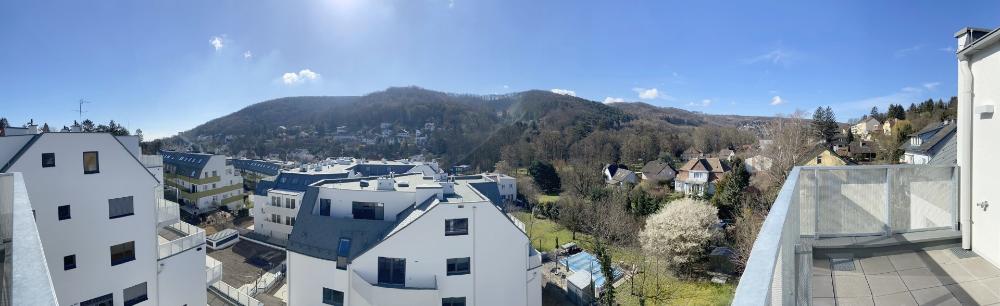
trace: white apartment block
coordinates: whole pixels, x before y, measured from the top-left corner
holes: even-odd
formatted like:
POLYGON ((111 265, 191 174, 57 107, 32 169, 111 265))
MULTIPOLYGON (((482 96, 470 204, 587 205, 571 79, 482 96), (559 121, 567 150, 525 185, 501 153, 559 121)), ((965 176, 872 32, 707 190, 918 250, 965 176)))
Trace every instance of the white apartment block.
MULTIPOLYGON (((367 176, 385 176, 408 173, 417 173, 428 176, 440 176, 442 171, 435 162, 416 162, 407 160, 393 161, 371 161, 349 158, 339 158, 301 166, 294 170, 281 171, 273 181, 260 181, 256 186, 253 197, 254 207, 252 214, 254 218, 254 231, 248 238, 279 246, 285 246, 295 224, 303 194, 309 185, 321 180, 351 178, 367 176)), ((508 182, 501 177, 496 178, 505 181, 506 190, 513 188, 513 178, 508 182)))
POLYGON ((182 204, 182 209, 194 215, 209 213, 224 205, 231 210, 236 210, 244 207, 243 178, 235 170, 232 164, 222 155, 168 151, 160 151, 163 157, 165 181, 164 187, 169 194, 168 197, 175 195, 178 203, 182 204))
POLYGON ((541 305, 541 254, 533 249, 521 223, 502 210, 498 183, 483 176, 472 176, 441 178, 412 173, 392 176, 325 180, 311 184, 302 196, 300 210, 288 246, 289 305, 450 305, 541 305))
POLYGON ((135 136, 116 137, 105 133, 8 133, 0 139, 0 173, 13 173, 23 179, 23 185, 37 224, 37 232, 45 257, 38 261, 46 263, 58 305, 114 305, 204 305, 206 298, 206 263, 203 231, 179 220, 176 206, 162 199, 162 186, 157 177, 162 177, 162 165, 155 156, 142 156, 135 136))

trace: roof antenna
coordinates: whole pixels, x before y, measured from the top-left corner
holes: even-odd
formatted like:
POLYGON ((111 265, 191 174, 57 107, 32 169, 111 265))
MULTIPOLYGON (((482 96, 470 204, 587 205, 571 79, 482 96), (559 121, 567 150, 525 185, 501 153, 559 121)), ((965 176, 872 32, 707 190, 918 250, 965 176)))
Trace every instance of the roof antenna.
POLYGON ((83 104, 93 103, 91 101, 83 100, 85 99, 80 99, 78 102, 78 108, 77 110, 73 110, 73 112, 77 112, 80 119, 82 120, 82 114, 87 112, 82 109, 83 104))

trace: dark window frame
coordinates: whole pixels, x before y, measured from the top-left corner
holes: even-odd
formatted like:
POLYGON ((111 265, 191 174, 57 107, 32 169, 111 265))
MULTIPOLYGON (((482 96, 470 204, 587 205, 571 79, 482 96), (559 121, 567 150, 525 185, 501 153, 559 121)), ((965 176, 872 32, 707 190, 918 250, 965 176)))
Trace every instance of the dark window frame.
POLYGON ((135 215, 134 206, 134 196, 127 196, 123 197, 111 199, 108 200, 109 210, 109 219, 115 219, 135 215), (120 201, 127 201, 128 209, 126 209, 122 206, 126 203, 120 201), (117 203, 118 207, 115 206, 117 203))
POLYGON ((401 287, 405 286, 406 264, 406 258, 398 258, 378 257, 378 265, 377 269, 378 279, 378 284, 382 286, 386 286, 401 287))
POLYGON ((466 297, 445 297, 447 298, 442 298, 442 306, 465 306, 466 304, 466 297))
POLYGON ((82 302, 78 305, 83 306, 84 306, 107 305, 103 302, 110 302, 112 306, 113 305, 114 305, 113 293, 108 293, 108 294, 101 296, 85 301, 82 302))
POLYGON ((57 217, 59 221, 72 219, 71 206, 69 205, 62 205, 57 207, 57 217))
POLYGON ((453 219, 445 219, 445 236, 455 236, 468 235, 468 218, 457 218, 453 219))
POLYGON ((352 215, 354 219, 377 220, 384 220, 384 204, 377 202, 368 202, 352 201, 352 215))
POLYGON ((332 202, 330 199, 320 199, 319 215, 322 216, 331 216, 332 202))
POLYGON ((64 256, 63 260, 64 266, 64 271, 72 270, 76 268, 77 267, 75 254, 71 254, 71 255, 64 256))
POLYGON ((324 287, 323 286, 323 290, 322 303, 324 304, 338 306, 344 306, 344 293, 340 291, 324 287))
POLYGON ((83 152, 83 164, 84 174, 95 174, 100 173, 99 152, 97 151, 87 151, 83 152), (91 153, 94 155, 94 161, 95 169, 93 170, 87 170, 87 155, 91 153))
POLYGON ((471 257, 463 257, 461 258, 450 258, 446 259, 446 276, 461 275, 466 275, 471 274, 471 257))
POLYGON ((123 292, 124 306, 130 306, 135 305, 148 300, 148 283, 144 282, 124 289, 123 292), (139 287, 142 285, 143 293, 132 298, 133 299, 128 299, 126 295, 127 290, 139 287))
POLYGON ((130 262, 136 260, 135 253, 135 241, 130 241, 114 245, 109 247, 110 252, 111 266, 115 266, 130 262), (127 248, 116 254, 120 257, 116 259, 115 247, 127 248), (130 249, 128 248, 130 245, 130 249))
POLYGON ((54 167, 56 166, 55 153, 42 153, 42 167, 45 168, 54 167))

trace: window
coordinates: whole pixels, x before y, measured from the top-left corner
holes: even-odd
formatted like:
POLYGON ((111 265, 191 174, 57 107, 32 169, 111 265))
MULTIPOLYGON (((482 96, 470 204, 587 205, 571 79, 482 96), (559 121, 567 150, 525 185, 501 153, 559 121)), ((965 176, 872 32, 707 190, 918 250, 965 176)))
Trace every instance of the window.
POLYGON ((81 302, 80 306, 114 306, 113 298, 113 294, 110 293, 103 296, 98 297, 93 299, 81 302))
POLYGON ((92 174, 99 173, 99 159, 98 152, 94 151, 88 152, 83 152, 83 162, 84 174, 92 174))
POLYGON ((124 289, 123 295, 124 301, 124 306, 130 306, 135 305, 148 299, 147 294, 147 283, 143 282, 134 286, 124 289))
POLYGON ((109 199, 109 219, 113 219, 123 217, 134 215, 133 198, 132 196, 123 197, 114 199, 109 199))
POLYGON ((347 259, 349 256, 351 239, 347 238, 341 238, 338 243, 337 256, 338 254, 337 261, 337 269, 346 270, 347 263, 347 259))
POLYGON ((288 199, 290 200, 289 204, 287 208, 294 209, 296 208, 296 200, 294 199, 288 199))
POLYGON ((468 218, 461 218, 459 219, 445 219, 445 236, 468 235, 468 218))
POLYGON ((463 258, 451 258, 446 260, 447 270, 447 275, 465 275, 470 273, 470 257, 465 257, 463 258))
POLYGON ((384 285, 403 286, 405 283, 405 259, 401 258, 394 258, 378 257, 378 283, 384 285))
POLYGON ((212 183, 212 189, 216 189, 217 187, 216 183, 212 183))
POLYGON ((213 170, 212 172, 212 176, 214 177, 219 175, 217 175, 217 170, 213 170))
POLYGON ((64 270, 71 270, 76 268, 76 261, 75 254, 73 255, 64 256, 64 270))
POLYGON ((466 298, 464 297, 451 297, 447 298, 443 298, 442 301, 442 306, 465 306, 466 304, 466 298))
POLYGON ((55 154, 53 153, 43 153, 42 156, 42 167, 45 168, 50 167, 54 167, 55 165, 55 154))
POLYGON ((110 247, 111 261, 111 265, 113 266, 121 264, 135 260, 135 246, 134 241, 128 242, 116 245, 110 247))
POLYGON ((817 156, 816 159, 816 163, 818 164, 822 164, 822 156, 817 156))
POLYGON ((285 221, 285 225, 294 226, 295 222, 295 217, 292 217, 286 216, 285 221))
POLYGON ((58 220, 64 220, 71 219, 71 212, 70 205, 63 205, 58 207, 58 220))
POLYGON ((281 220, 280 216, 276 214, 272 214, 271 217, 271 221, 275 223, 281 224, 281 220))
POLYGON ((274 206, 279 206, 280 208, 280 198, 276 196, 272 196, 271 199, 271 205, 274 206))
POLYGON ((344 305, 343 298, 344 300, 344 294, 343 292, 323 287, 323 291, 322 302, 329 305, 342 306, 344 305))
POLYGON ((355 219, 380 220, 384 220, 384 206, 382 203, 372 202, 352 202, 352 212, 354 220, 355 219))
POLYGON ((331 203, 331 199, 321 199, 320 202, 320 210, 319 214, 322 216, 330 216, 331 203))

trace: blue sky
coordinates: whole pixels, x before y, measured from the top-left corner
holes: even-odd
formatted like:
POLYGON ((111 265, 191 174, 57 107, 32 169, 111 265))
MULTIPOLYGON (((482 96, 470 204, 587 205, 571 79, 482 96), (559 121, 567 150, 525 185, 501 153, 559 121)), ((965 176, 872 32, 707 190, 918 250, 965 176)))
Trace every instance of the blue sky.
POLYGON ((266 99, 300 95, 359 95, 393 86, 415 85, 441 91, 486 94, 536 89, 559 90, 596 101, 638 101, 711 113, 771 115, 831 105, 841 120, 860 116, 874 106, 950 97, 956 93, 955 32, 964 26, 997 27, 1000 2, 971 2, 960 5, 945 1, 842 1, 806 2, 748 1, 737 3, 717 1, 595 1, 427 0, 387 1, 329 0, 323 1, 3 1, 0 10, 0 115, 19 125, 30 118, 56 126, 73 122, 78 99, 89 99, 84 116, 103 123, 111 118, 154 137, 168 136, 266 99))

